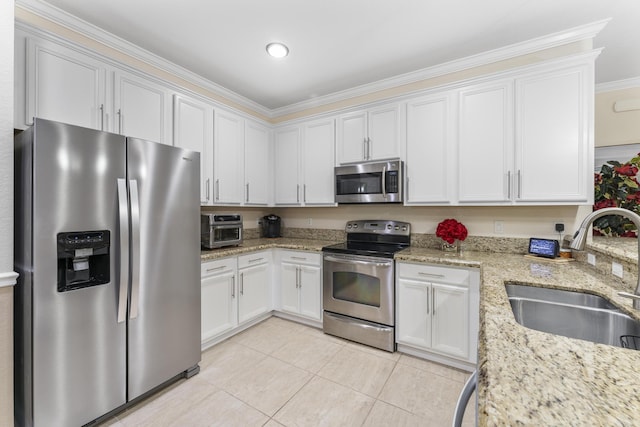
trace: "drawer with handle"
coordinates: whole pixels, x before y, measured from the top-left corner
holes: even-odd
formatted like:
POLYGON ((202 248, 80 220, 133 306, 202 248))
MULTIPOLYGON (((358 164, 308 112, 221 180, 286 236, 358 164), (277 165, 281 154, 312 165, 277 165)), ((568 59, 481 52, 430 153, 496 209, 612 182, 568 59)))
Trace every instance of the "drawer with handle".
POLYGON ((422 264, 398 263, 398 274, 400 278, 414 279, 431 282, 455 284, 469 284, 470 271, 464 269, 449 267, 444 267, 422 264))
POLYGON ((241 269, 271 262, 271 251, 261 251, 245 255, 238 256, 238 268, 241 269))
POLYGON ((236 257, 227 258, 211 261, 201 263, 201 277, 205 277, 208 276, 222 273, 227 271, 231 271, 236 269, 236 257))
POLYGON ((281 261, 290 263, 299 264, 308 264, 320 266, 322 263, 322 254, 313 252, 299 251, 293 251, 283 250, 281 253, 281 261))

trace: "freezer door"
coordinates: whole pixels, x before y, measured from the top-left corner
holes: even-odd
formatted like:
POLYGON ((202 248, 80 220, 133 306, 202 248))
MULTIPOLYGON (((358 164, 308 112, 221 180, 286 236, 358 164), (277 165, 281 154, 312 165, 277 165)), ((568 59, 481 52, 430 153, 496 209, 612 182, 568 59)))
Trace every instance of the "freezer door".
POLYGON ((128 360, 129 365, 128 398, 132 400, 200 362, 200 265, 199 194, 200 188, 199 153, 138 139, 127 138, 127 170, 131 207, 131 282, 129 315, 128 360))
MULTIPOLYGON (((120 136, 44 120, 36 119, 33 134, 32 186, 22 186, 24 193, 17 196, 16 204, 32 217, 31 224, 17 223, 16 238, 28 240, 33 252, 32 265, 21 265, 19 292, 31 293, 15 310, 31 312, 31 322, 23 316, 22 332, 17 338, 21 343, 17 347, 26 362, 15 380, 22 381, 32 373, 32 383, 21 385, 22 394, 16 397, 24 411, 20 418, 31 418, 35 426, 67 426, 82 425, 126 403, 126 322, 117 322, 117 306, 120 287, 118 206, 117 179, 125 177, 125 140, 120 136), (108 252, 101 260, 108 263, 109 282, 60 292, 60 242, 56 241, 61 232, 68 237, 88 236, 92 243, 109 235, 108 252), (101 234, 81 234, 102 229, 101 234)), ((67 248, 78 262, 68 262, 67 274, 76 275, 73 282, 80 285, 82 276, 94 272, 89 248, 80 252, 67 248)))

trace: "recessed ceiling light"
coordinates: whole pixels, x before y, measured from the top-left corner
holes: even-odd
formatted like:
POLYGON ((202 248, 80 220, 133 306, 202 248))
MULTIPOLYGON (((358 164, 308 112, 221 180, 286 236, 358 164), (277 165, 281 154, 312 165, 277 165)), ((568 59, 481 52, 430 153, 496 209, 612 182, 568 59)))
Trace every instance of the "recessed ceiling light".
POLYGON ((289 50, 287 46, 281 43, 275 42, 274 43, 267 44, 266 49, 269 55, 276 58, 282 58, 287 56, 289 52, 289 50))

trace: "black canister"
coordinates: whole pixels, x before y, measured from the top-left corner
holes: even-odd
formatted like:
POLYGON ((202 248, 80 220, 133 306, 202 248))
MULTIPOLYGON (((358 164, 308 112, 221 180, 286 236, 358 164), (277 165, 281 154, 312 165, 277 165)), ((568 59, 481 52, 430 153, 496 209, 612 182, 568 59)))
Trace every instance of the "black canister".
POLYGON ((271 238, 281 237, 281 217, 271 214, 263 217, 262 220, 262 237, 271 238))

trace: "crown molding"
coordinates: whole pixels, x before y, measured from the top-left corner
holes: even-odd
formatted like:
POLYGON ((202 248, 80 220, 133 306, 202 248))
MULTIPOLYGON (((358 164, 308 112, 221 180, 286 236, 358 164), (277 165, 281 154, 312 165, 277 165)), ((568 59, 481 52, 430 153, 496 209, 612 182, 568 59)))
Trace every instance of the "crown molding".
MULTIPOLYGON (((41 17, 141 61, 145 62, 158 69, 172 74, 269 119, 274 120, 280 117, 329 104, 348 100, 360 96, 485 65, 580 41, 594 38, 607 24, 611 19, 602 20, 547 35, 452 61, 359 86, 275 109, 270 109, 150 52, 100 28, 76 17, 41 0, 15 0, 16 7, 41 17)), ((33 23, 20 21, 28 25, 33 23)))
POLYGON ((0 273, 0 288, 5 287, 13 286, 17 283, 18 273, 14 272, 3 272, 5 273, 0 273))
POLYGON ((303 110, 345 100, 379 91, 417 82, 505 60, 580 41, 594 38, 607 24, 611 19, 609 18, 529 40, 444 63, 434 66, 396 76, 324 96, 278 108, 271 110, 274 117, 296 113, 303 110))
MULTIPOLYGON (((160 70, 167 72, 240 105, 261 115, 271 118, 272 114, 271 110, 247 98, 221 86, 161 57, 81 19, 43 1, 37 0, 15 0, 16 7, 36 15, 96 41, 106 46, 117 50, 133 58, 144 62, 160 70)), ((28 25, 34 23, 22 21, 21 22, 28 25)), ((18 13, 15 20, 19 20, 18 13)))
POLYGON ((630 89, 633 88, 640 88, 640 75, 639 77, 609 82, 597 84, 595 88, 595 93, 610 92, 610 91, 630 89))

